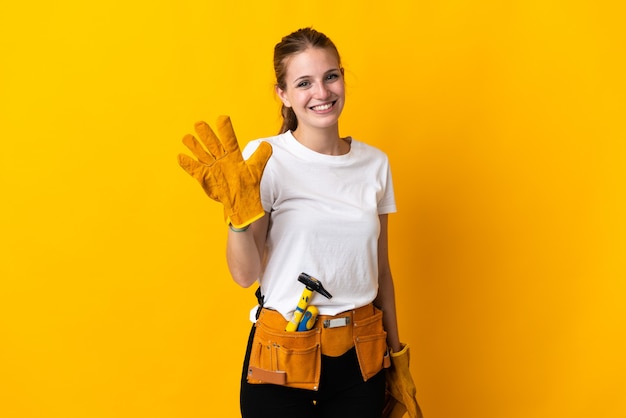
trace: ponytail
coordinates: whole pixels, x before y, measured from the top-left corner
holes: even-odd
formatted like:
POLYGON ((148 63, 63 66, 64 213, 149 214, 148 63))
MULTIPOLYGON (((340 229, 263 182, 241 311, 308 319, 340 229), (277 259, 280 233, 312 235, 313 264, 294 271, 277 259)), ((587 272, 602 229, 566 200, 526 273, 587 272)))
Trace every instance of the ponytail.
POLYGON ((281 108, 281 113, 283 120, 279 133, 280 134, 284 133, 288 131, 295 131, 298 125, 298 121, 294 111, 291 107, 288 107, 283 104, 281 108))

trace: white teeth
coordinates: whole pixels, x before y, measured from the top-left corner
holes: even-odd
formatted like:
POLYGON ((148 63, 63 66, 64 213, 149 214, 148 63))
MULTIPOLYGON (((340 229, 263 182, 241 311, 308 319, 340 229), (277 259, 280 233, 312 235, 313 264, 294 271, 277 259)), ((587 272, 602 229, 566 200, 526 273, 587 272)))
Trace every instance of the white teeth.
POLYGON ((312 109, 317 111, 321 111, 330 109, 332 107, 332 103, 322 105, 314 106, 313 105, 312 109))

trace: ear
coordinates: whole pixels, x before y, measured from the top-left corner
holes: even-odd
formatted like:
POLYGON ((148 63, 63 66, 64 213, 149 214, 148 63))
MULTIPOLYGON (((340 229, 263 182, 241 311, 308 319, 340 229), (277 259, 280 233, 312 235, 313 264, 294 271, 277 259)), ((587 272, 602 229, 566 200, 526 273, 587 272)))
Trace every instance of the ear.
POLYGON ((276 93, 286 107, 291 107, 290 101, 289 100, 284 90, 277 86, 275 86, 275 89, 276 93))

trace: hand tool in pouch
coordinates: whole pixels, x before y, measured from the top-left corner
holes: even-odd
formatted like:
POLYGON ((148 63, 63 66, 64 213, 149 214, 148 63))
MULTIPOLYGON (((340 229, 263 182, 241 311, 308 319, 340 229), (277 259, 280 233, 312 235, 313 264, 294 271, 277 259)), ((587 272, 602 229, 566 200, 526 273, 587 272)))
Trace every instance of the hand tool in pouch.
POLYGON ((319 312, 318 308, 310 304, 306 309, 300 321, 298 326, 297 331, 306 331, 312 329, 318 316, 319 312))
MULTIPOLYGON (((323 296, 329 299, 333 297, 329 292, 325 290, 319 280, 303 272, 299 275, 298 280, 305 285, 305 288, 298 303, 292 319, 287 324, 285 331, 297 331, 309 304, 313 293, 315 291, 319 293, 323 296)), ((311 325, 316 321, 314 317, 311 322, 311 318, 309 318, 303 327, 306 327, 306 323, 312 322, 311 325)), ((313 316, 313 312, 311 312, 311 316, 313 316)))

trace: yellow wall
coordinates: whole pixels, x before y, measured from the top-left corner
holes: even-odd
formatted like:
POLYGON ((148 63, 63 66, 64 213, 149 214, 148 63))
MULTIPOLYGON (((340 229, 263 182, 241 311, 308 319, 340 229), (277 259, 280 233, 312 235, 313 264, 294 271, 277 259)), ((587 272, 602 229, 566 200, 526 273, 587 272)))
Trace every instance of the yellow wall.
POLYGON ((210 2, 195 0, 140 2, 112 0, 99 3, 63 0, 52 2, 13 2, 0 13, 0 179, 2 203, 0 222, 0 416, 13 418, 238 417, 238 378, 248 329, 247 310, 254 303, 252 289, 241 289, 230 280, 225 266, 222 212, 176 164, 182 138, 199 118, 212 122, 218 114, 230 113, 241 142, 276 132, 278 104, 272 93, 271 51, 282 35, 309 24, 331 35, 343 54, 349 93, 341 130, 387 151, 392 162, 400 213, 391 216, 391 256, 396 279, 402 339, 412 345, 412 368, 426 418, 626 417, 625 208, 625 4, 619 0, 429 1, 387 1, 384 8, 361 2, 210 2))

